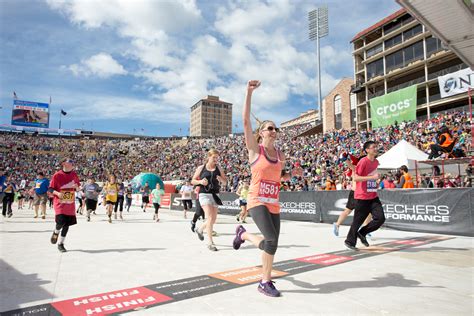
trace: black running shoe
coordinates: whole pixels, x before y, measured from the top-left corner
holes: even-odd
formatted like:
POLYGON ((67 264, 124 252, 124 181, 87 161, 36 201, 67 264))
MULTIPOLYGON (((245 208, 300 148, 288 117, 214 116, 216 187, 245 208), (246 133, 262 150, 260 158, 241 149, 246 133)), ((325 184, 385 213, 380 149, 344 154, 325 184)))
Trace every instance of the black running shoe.
POLYGON ((364 236, 359 232, 358 231, 357 236, 360 240, 364 246, 368 247, 370 246, 365 236, 364 236))
POLYGON ((352 250, 356 251, 360 250, 358 248, 350 244, 346 241, 344 243, 346 247, 352 250))
POLYGON ((197 229, 195 230, 198 237, 202 242, 204 240, 204 236, 203 233, 199 232, 199 230, 197 229))
POLYGON ((63 252, 67 252, 66 247, 65 249, 64 244, 58 244, 58 249, 59 251, 65 253, 63 252))
POLYGON ((191 222, 191 228, 192 232, 195 232, 196 223, 192 221, 191 222))
POLYGON ((59 234, 58 234, 54 232, 53 233, 50 240, 52 244, 56 244, 58 239, 59 234))

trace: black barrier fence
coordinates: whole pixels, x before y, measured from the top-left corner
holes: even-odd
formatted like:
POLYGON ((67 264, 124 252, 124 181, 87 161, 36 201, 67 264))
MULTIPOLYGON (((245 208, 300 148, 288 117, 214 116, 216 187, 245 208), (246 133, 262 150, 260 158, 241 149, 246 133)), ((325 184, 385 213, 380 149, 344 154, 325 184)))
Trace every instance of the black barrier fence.
MULTIPOLYGON (((399 190, 379 190, 379 196, 383 205, 386 218, 385 227, 401 230, 469 236, 474 236, 474 220, 473 216, 474 194, 474 188, 459 188, 457 189, 421 189, 399 190)), ((294 192, 280 192, 281 218, 285 220, 307 221, 331 223, 336 221, 345 208, 350 191, 338 191, 294 192)), ((223 203, 219 208, 220 214, 234 215, 238 214, 240 209, 236 193, 221 193, 220 197, 223 203)), ((183 206, 179 199, 180 195, 174 194, 171 200, 171 209, 178 210, 183 210, 183 206)), ((342 224, 347 225, 352 223, 352 213, 342 224)))

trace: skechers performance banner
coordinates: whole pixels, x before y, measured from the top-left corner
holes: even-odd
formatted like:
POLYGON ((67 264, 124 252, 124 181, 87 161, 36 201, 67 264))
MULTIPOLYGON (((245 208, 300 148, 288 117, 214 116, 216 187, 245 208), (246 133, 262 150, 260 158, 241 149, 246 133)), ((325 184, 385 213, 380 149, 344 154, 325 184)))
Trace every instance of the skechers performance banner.
MULTIPOLYGON (((383 226, 399 230, 468 236, 474 236, 474 188, 457 188, 455 189, 435 189, 383 190, 378 191, 383 206, 386 220, 383 226)), ((348 190, 340 190, 336 191, 298 192, 280 192, 281 219, 288 220, 331 223, 336 222, 339 216, 344 210, 349 194, 348 190)), ((234 193, 221 193, 220 197, 223 203, 219 208, 219 213, 234 216, 241 211, 237 200, 238 196, 234 193)), ((183 210, 181 202, 177 199, 178 195, 172 194, 171 210, 183 210)), ((353 218, 352 212, 349 218, 342 224, 347 225, 351 223, 353 218)))
POLYGON ((402 89, 393 92, 370 100, 370 105, 372 124, 372 128, 382 127, 393 124, 396 122, 408 121, 412 121, 416 120, 417 85, 412 85, 412 86, 402 89))

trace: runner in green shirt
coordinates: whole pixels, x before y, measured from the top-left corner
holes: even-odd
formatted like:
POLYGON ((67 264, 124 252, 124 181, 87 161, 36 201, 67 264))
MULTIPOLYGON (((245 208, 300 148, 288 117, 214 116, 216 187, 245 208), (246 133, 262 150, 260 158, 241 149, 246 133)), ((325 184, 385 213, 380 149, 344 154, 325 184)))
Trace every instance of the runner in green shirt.
POLYGON ((158 211, 160 207, 162 197, 165 193, 163 189, 161 189, 161 187, 159 183, 157 183, 156 186, 156 188, 151 192, 153 197, 152 200, 155 209, 155 213, 153 218, 157 223, 159 220, 158 215, 158 211))

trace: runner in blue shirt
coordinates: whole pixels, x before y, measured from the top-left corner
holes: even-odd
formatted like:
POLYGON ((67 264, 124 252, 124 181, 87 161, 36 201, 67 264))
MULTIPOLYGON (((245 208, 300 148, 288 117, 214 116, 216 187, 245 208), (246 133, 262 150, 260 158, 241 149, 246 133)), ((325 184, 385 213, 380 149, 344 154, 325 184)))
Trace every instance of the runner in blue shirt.
POLYGON ((44 173, 40 171, 37 175, 37 179, 35 181, 35 187, 34 192, 35 190, 34 205, 34 210, 35 214, 34 218, 38 218, 38 212, 40 205, 41 207, 42 220, 46 218, 46 205, 48 201, 48 198, 47 193, 49 186, 49 180, 44 177, 44 173))

